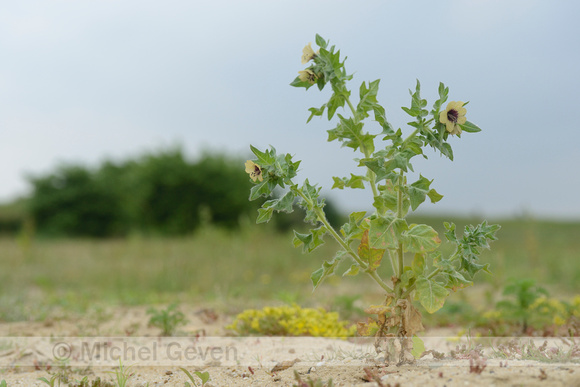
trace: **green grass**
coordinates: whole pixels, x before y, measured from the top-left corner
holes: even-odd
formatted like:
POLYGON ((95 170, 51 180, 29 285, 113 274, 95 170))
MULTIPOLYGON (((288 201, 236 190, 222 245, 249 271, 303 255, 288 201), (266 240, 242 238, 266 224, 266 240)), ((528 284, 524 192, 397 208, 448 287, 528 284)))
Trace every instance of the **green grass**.
MULTIPOLYGON (((277 234, 268 225, 250 226, 242 232, 231 232, 210 228, 202 230, 191 236, 180 238, 153 238, 137 237, 113 240, 46 240, 0 239, 0 320, 42 319, 57 307, 82 313, 96 303, 135 305, 180 302, 224 300, 242 307, 251 307, 251 302, 294 301, 304 305, 339 305, 344 295, 361 295, 362 304, 381 302, 380 288, 363 275, 351 278, 332 277, 313 294, 309 277, 311 272, 320 267, 323 259, 332 259, 337 245, 327 236, 327 243, 310 254, 302 254, 301 250, 293 248, 290 234, 277 234)), ((529 220, 508 220, 497 222, 503 224, 491 251, 485 251, 481 260, 490 263, 495 276, 479 275, 475 282, 492 285, 490 289, 500 290, 509 278, 534 278, 538 284, 547 288, 553 295, 577 293, 580 280, 580 223, 548 222, 529 220)), ((430 218, 414 220, 429 223, 441 231, 443 219, 430 218)), ((381 274, 385 278, 391 277, 386 263, 381 274)), ((462 230, 465 220, 458 220, 458 230, 462 230)))

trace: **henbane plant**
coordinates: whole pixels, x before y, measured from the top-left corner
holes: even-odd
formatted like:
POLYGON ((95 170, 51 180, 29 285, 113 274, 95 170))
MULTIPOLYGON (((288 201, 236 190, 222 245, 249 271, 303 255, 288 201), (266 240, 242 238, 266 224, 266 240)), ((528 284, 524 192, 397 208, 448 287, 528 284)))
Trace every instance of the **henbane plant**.
POLYGON ((465 227, 463 235, 457 237, 454 223, 444 223, 446 239, 456 247, 450 255, 443 255, 439 250, 441 240, 436 230, 427 224, 409 224, 406 217, 428 199, 434 204, 444 197, 431 187, 433 181, 421 175, 416 181, 408 181, 407 175, 414 170, 410 160, 417 156, 428 157, 423 151, 428 146, 453 161, 453 152, 449 140, 451 136, 461 137, 462 132, 472 133, 479 132, 480 128, 466 119, 466 103, 459 101, 447 102, 450 89, 440 82, 438 90, 439 98, 435 101, 431 110, 427 110, 427 101, 421 98, 419 80, 411 93, 411 106, 402 108, 412 119, 408 130, 396 129, 387 121, 385 108, 377 101, 380 80, 361 83, 357 105, 353 104, 348 83, 353 77, 347 73, 340 51, 316 34, 317 52, 309 44, 303 49, 302 64, 309 64, 290 85, 307 89, 315 85, 322 91, 328 84, 333 91, 328 102, 319 107, 310 108, 309 122, 313 117, 326 115, 329 121, 337 117, 336 126, 328 131, 328 141, 337 141, 361 154, 354 160, 363 172, 345 177, 334 177, 333 189, 370 189, 373 212, 360 211, 351 213, 348 221, 338 231, 330 225, 324 213, 325 200, 320 195, 321 188, 306 180, 300 185, 295 182, 300 161, 294 161, 290 154, 278 154, 274 147, 263 151, 250 146, 257 159, 247 161, 245 167, 255 185, 250 189, 250 200, 271 196, 258 211, 257 223, 269 222, 274 212, 292 212, 295 204, 306 210, 305 221, 314 226, 307 234, 295 232, 293 244, 309 253, 324 243, 325 235, 330 235, 340 246, 334 258, 323 262, 322 267, 312 273, 311 278, 315 290, 327 277, 334 275, 340 263, 347 260, 351 263, 342 276, 367 275, 386 292, 385 301, 366 310, 374 317, 358 324, 359 335, 375 335, 377 349, 384 350, 391 359, 401 362, 412 361, 413 335, 423 330, 420 311, 412 303, 416 299, 428 313, 433 313, 442 307, 450 292, 473 285, 474 276, 481 270, 488 271, 488 264, 479 263, 478 257, 482 248, 488 248, 500 226, 484 223, 465 227), (363 129, 373 118, 380 132, 373 134, 363 129), (395 356, 386 337, 397 337, 398 349, 395 356), (275 198, 273 190, 278 187, 284 193, 275 198), (388 273, 388 281, 378 273, 388 273))

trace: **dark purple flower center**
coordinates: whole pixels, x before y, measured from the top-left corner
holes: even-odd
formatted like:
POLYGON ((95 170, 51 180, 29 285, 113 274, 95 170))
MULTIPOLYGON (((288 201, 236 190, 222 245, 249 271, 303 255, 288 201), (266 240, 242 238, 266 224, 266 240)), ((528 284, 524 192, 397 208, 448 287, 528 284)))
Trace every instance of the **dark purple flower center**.
POLYGON ((447 113, 447 117, 449 121, 451 121, 455 123, 457 123, 459 115, 458 111, 454 109, 450 109, 447 113))

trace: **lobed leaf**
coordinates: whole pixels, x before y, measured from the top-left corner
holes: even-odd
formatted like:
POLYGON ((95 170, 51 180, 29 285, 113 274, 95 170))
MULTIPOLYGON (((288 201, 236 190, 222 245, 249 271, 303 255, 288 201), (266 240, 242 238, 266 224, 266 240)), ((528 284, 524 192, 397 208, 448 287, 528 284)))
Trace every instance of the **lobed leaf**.
POLYGON ((423 224, 418 225, 414 224, 409 226, 409 230, 402 233, 404 244, 404 251, 419 253, 427 252, 435 250, 441 242, 436 231, 430 226, 423 224))
POLYGON ((324 261, 322 267, 312 273, 311 280, 313 284, 314 290, 322 283, 324 279, 334 274, 335 269, 343 258, 347 253, 346 251, 340 250, 336 255, 332 261, 324 261))
POLYGON ((444 304, 446 298, 449 294, 447 289, 437 282, 424 276, 419 276, 416 281, 416 287, 417 297, 422 305, 429 313, 433 313, 440 309, 444 304))

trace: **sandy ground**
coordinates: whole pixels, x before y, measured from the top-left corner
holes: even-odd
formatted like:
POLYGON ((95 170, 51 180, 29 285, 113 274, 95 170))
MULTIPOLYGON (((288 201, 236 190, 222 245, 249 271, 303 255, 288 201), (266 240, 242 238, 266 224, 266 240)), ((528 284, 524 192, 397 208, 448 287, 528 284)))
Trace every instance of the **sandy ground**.
MULTIPOLYGON (((0 380, 6 380, 8 386, 47 386, 37 378, 49 378, 59 373, 65 373, 69 380, 61 386, 75 385, 86 376, 89 382, 98 378, 112 382, 121 356, 131 375, 127 386, 183 386, 189 379, 180 367, 190 371, 208 371, 211 378, 207 386, 296 386, 295 371, 299 374, 303 381, 319 379, 326 382, 331 378, 335 386, 531 386, 580 386, 580 359, 576 356, 575 361, 543 362, 513 358, 506 360, 497 357, 491 349, 485 347, 481 358, 471 352, 477 345, 476 341, 458 341, 451 331, 429 331, 424 339, 427 350, 435 350, 446 356, 439 360, 430 353, 412 365, 385 365, 383 358, 375 352, 371 342, 309 337, 293 338, 238 338, 227 336, 225 326, 231 321, 210 310, 202 308, 183 310, 190 322, 173 337, 159 338, 159 329, 146 326, 149 318, 144 307, 118 308, 82 317, 61 316, 41 322, 0 323, 0 380)), ((566 348, 555 338, 548 345, 555 352, 557 347, 566 348)))

